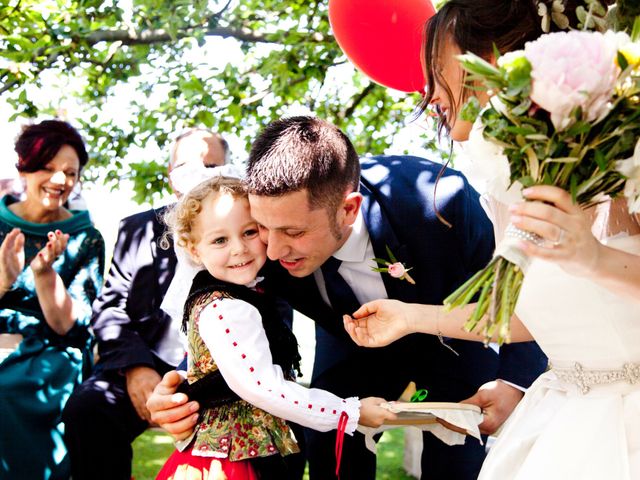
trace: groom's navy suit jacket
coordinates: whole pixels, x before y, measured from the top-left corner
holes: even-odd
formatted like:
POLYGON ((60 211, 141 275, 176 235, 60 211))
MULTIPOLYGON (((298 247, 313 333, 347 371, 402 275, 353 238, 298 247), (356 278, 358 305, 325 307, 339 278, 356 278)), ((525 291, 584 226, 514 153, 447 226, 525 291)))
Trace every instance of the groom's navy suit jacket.
MULTIPOLYGON (((381 274, 389 298, 412 303, 441 304, 443 299, 489 261, 494 250, 493 229, 479 203, 478 194, 461 174, 448 168, 435 187, 440 165, 421 158, 408 156, 381 156, 361 159, 362 169, 360 191, 364 198, 361 210, 377 258, 388 258, 387 245, 399 261, 412 268, 411 273, 417 284, 393 278, 385 272, 381 274), (437 212, 452 225, 447 226, 437 218, 437 212)), ((442 345, 436 336, 414 334, 381 349, 366 349, 354 347, 343 330, 341 317, 323 302, 313 275, 296 279, 280 270, 273 279, 278 283, 274 286, 292 306, 335 335, 350 352, 349 357, 315 381, 315 386, 333 389, 338 395, 375 395, 390 399, 397 398, 409 381, 415 380, 420 388, 428 388, 430 401, 458 401, 474 394, 482 383, 499 378, 527 388, 545 368, 547 361, 538 346, 532 342, 502 346, 499 354, 479 342, 444 339, 459 355, 442 345)))

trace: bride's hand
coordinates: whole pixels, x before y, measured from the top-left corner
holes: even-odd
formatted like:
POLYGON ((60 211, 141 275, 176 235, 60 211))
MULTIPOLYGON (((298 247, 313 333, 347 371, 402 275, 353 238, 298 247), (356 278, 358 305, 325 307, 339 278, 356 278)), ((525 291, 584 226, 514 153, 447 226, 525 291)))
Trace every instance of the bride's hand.
POLYGON ((534 186, 523 191, 528 201, 510 206, 511 223, 518 228, 538 235, 546 241, 541 245, 536 245, 531 242, 523 241, 520 246, 527 255, 541 258, 558 263, 564 270, 572 274, 582 276, 590 275, 597 264, 602 245, 591 233, 591 219, 578 205, 574 204, 569 193, 557 187, 551 186, 534 186))
POLYGON ((343 317, 345 329, 357 345, 367 347, 380 347, 385 346, 406 335, 413 332, 411 318, 411 305, 395 300, 374 300, 363 305, 354 313, 353 318, 347 315, 343 317))

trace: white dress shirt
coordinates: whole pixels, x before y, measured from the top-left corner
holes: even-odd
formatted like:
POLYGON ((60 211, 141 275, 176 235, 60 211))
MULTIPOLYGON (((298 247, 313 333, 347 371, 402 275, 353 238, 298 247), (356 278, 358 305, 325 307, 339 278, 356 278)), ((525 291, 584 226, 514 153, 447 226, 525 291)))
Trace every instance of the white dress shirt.
MULTIPOLYGON (((388 296, 380 273, 373 271, 372 267, 378 266, 373 259, 375 255, 365 223, 361 212, 359 212, 350 234, 343 246, 333 254, 335 258, 342 261, 338 271, 353 291, 357 299, 361 304, 378 299, 386 299, 388 296)), ((330 305, 321 269, 314 271, 314 276, 322 297, 326 303, 330 305)))

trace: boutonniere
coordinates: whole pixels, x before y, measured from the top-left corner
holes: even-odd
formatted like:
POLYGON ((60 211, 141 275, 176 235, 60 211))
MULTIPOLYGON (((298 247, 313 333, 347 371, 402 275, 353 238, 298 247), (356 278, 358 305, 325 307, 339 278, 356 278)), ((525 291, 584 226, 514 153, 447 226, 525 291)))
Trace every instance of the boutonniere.
POLYGON ((392 277, 407 281, 411 284, 415 284, 415 280, 407 273, 414 267, 406 268, 404 264, 398 261, 388 246, 386 246, 386 251, 389 256, 389 260, 378 258, 372 258, 373 261, 382 266, 383 267, 371 267, 373 271, 380 272, 386 272, 392 277))

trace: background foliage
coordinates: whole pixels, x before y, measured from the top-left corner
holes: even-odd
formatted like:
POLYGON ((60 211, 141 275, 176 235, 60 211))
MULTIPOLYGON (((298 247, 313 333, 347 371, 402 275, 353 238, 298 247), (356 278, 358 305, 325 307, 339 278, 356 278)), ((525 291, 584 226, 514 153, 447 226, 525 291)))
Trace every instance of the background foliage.
POLYGON ((81 129, 92 151, 92 162, 85 174, 90 182, 100 178, 115 187, 121 179, 133 179, 137 201, 148 200, 154 192, 164 192, 166 155, 140 159, 140 152, 161 151, 174 135, 188 126, 204 126, 239 137, 247 148, 259 127, 289 111, 290 106, 306 109, 335 123, 349 134, 360 153, 381 153, 388 147, 419 101, 417 95, 396 94, 371 82, 352 69, 330 33, 326 0, 107 0, 0 0, 0 97, 15 108, 14 119, 61 114, 60 108, 71 100, 76 107, 69 119, 81 129), (213 60, 229 54, 226 50, 239 52, 225 63, 213 60), (234 38, 238 43, 213 40, 234 38))

